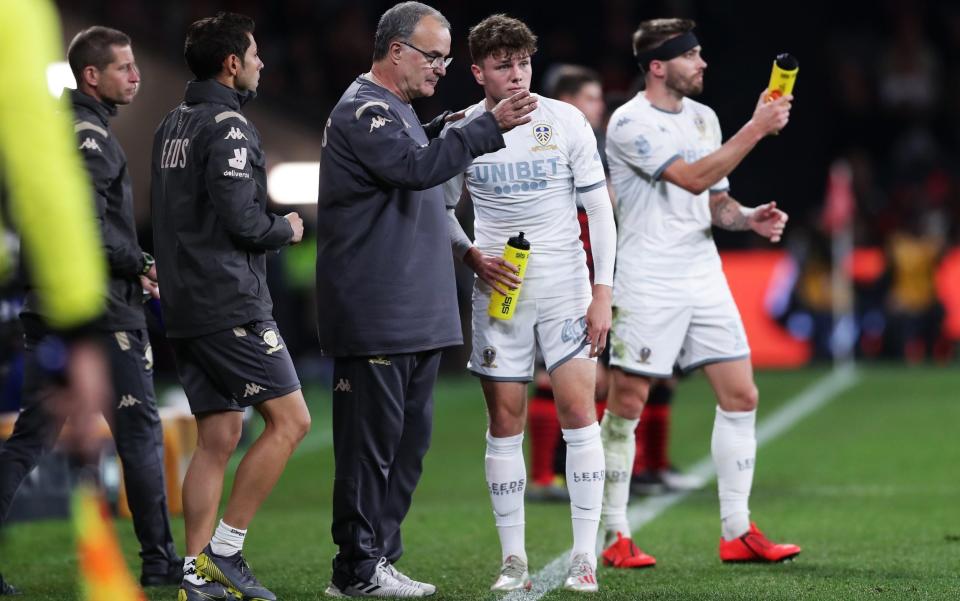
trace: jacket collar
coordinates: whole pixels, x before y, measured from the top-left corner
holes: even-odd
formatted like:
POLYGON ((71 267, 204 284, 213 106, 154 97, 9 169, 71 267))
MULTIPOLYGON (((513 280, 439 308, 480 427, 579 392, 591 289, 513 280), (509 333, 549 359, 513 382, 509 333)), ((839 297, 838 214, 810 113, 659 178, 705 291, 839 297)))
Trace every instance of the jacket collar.
POLYGON ((194 104, 204 102, 222 104, 236 110, 240 108, 255 97, 255 92, 242 92, 224 85, 214 79, 208 79, 200 81, 192 81, 187 84, 185 95, 185 103, 194 104))
POLYGON ((71 104, 76 107, 81 106, 95 113, 100 119, 104 125, 107 125, 109 118, 117 114, 117 109, 116 105, 105 103, 77 90, 69 89, 71 104))

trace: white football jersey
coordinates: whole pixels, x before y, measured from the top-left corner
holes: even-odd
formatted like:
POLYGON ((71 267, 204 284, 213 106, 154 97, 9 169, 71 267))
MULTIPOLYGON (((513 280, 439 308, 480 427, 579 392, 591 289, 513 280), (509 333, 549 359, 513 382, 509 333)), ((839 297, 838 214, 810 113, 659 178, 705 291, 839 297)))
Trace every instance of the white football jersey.
POLYGON ((690 164, 717 150, 723 142, 717 115, 708 106, 683 97, 681 110, 675 114, 651 106, 644 93, 640 92, 612 114, 607 131, 606 153, 615 195, 618 226, 618 244, 614 286, 614 305, 627 306, 642 297, 645 302, 680 303, 702 278, 722 274, 719 255, 712 237, 709 193, 727 190, 730 182, 725 177, 697 196, 660 178, 663 172, 673 161, 681 158, 690 164))
MULTIPOLYGON (((485 254, 500 256, 508 239, 522 231, 531 244, 531 253, 525 275, 522 294, 526 298, 542 298, 589 293, 589 278, 576 210, 576 194, 605 186, 605 176, 594 133, 582 113, 570 104, 540 96, 530 123, 519 126, 504 134, 506 148, 476 158, 465 172, 444 185, 447 206, 455 206, 460 197, 464 180, 473 201, 475 216, 474 233, 476 246, 485 254)), ((468 108, 465 118, 446 127, 461 127, 483 114, 486 109, 483 101, 468 108)))

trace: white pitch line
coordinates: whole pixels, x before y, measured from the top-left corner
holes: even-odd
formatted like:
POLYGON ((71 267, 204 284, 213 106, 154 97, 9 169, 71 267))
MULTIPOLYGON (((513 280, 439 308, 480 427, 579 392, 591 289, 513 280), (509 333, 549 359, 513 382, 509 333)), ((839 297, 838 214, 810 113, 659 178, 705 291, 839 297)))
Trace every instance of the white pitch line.
MULTIPOLYGON (((819 409, 858 381, 858 376, 853 366, 845 366, 834 370, 794 397, 758 424, 756 435, 758 447, 778 437, 807 416, 819 409)), ((504 596, 502 601, 537 601, 547 593, 561 586, 568 568, 570 549, 552 560, 541 570, 532 576, 533 586, 530 591, 517 591, 504 596)), ((649 498, 630 507, 628 518, 635 532, 658 517, 671 507, 685 499, 693 491, 683 491, 649 498)), ((689 473, 711 482, 716 475, 711 455, 707 455, 689 469, 689 473)))

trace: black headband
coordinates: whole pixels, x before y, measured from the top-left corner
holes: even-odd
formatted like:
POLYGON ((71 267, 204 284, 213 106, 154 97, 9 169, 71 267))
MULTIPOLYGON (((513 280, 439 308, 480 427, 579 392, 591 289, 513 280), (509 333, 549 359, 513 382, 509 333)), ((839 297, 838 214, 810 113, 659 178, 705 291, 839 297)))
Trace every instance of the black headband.
POLYGON ((660 45, 637 55, 638 65, 645 70, 650 61, 654 60, 667 61, 683 54, 699 45, 697 38, 691 30, 678 36, 671 38, 660 45))

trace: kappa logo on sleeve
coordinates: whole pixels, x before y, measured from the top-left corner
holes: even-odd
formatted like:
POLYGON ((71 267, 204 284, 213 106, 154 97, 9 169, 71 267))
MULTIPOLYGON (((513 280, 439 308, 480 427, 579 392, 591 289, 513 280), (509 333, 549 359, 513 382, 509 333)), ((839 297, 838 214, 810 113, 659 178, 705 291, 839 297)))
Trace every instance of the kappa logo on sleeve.
POLYGON ((247 149, 245 148, 234 149, 234 158, 228 159, 228 165, 232 168, 239 170, 243 170, 245 168, 247 160, 247 149))
POLYGON ((243 140, 247 139, 245 135, 239 128, 235 127, 231 127, 224 139, 243 140))
POLYGON ((370 129, 368 133, 383 126, 388 123, 393 121, 382 116, 373 116, 371 119, 370 129))
POLYGON ((101 149, 94 138, 90 137, 86 137, 83 141, 79 147, 80 150, 88 149, 89 150, 95 150, 102 153, 101 149))

